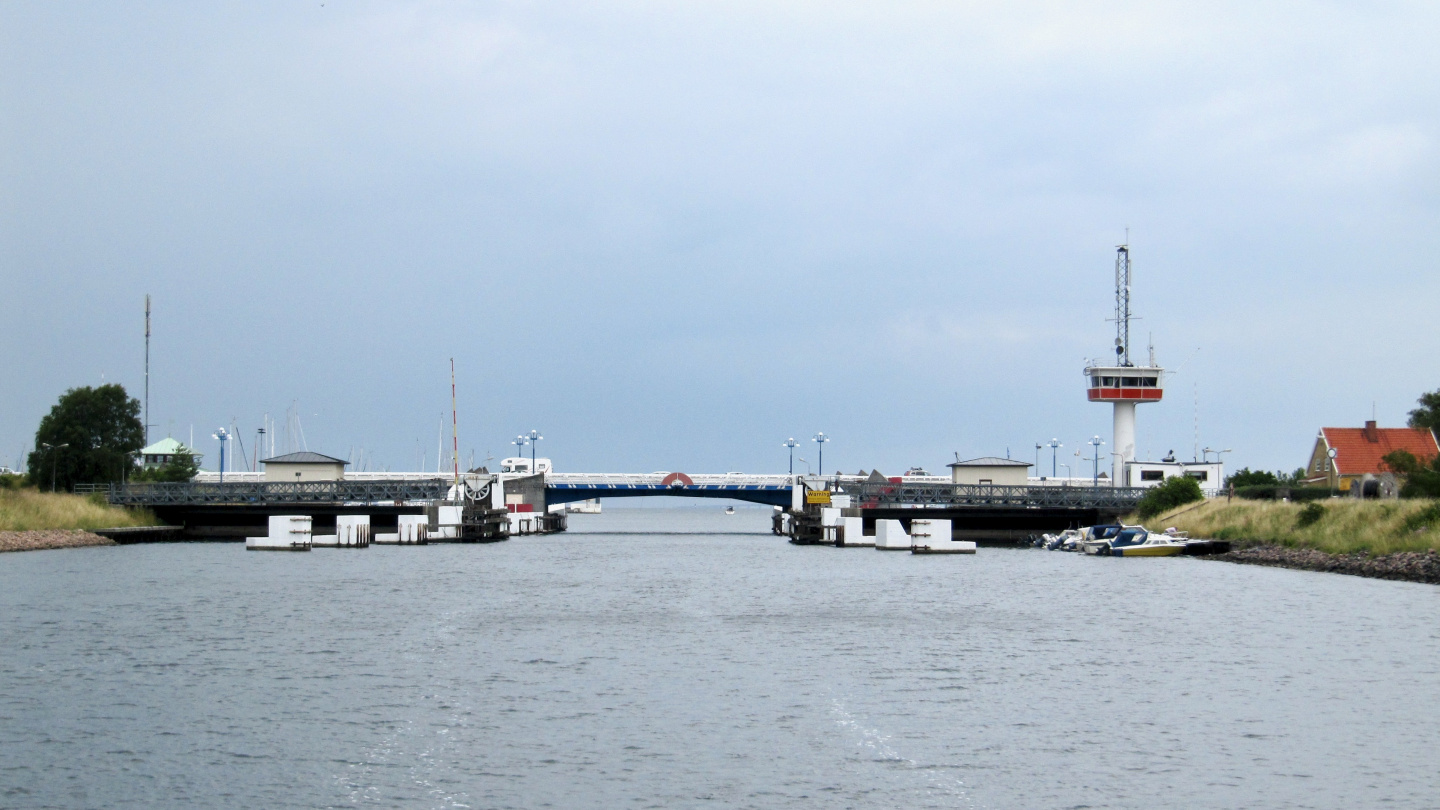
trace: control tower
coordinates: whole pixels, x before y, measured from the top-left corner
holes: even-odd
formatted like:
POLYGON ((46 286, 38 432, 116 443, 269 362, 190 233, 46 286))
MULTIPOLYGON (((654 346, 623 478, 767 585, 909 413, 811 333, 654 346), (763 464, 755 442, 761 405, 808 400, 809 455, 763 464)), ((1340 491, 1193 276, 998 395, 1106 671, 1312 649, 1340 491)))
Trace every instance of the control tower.
POLYGON ((1163 394, 1163 369, 1156 365, 1152 348, 1148 365, 1138 366, 1131 362, 1129 329, 1130 313, 1131 266, 1128 244, 1117 247, 1115 271, 1116 298, 1114 319, 1118 328, 1115 343, 1115 364, 1102 366, 1095 360, 1083 371, 1088 378, 1088 397, 1091 402, 1113 402, 1113 464, 1112 481, 1115 486, 1131 486, 1126 477, 1126 463, 1135 461, 1135 409, 1137 404, 1161 401, 1163 394))

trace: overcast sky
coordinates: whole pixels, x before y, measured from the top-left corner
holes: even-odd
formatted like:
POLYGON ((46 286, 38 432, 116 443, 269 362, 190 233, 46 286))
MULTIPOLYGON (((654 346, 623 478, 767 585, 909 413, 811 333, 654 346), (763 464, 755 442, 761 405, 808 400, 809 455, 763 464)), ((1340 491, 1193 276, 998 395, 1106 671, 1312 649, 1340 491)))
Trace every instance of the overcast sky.
POLYGON ((1291 469, 1303 464, 1320 425, 1401 424, 1420 392, 1440 388, 1436 331, 1440 108, 1440 6, 1432 3, 572 3, 4 3, 0 8, 0 463, 13 465, 31 444, 38 421, 66 388, 112 381, 143 391, 143 296, 153 295, 151 438, 194 435, 212 467, 217 426, 238 424, 249 453, 265 412, 285 427, 287 408, 299 413, 307 448, 397 470, 434 465, 442 419, 449 447, 450 357, 456 359, 461 456, 506 456, 517 432, 541 430, 540 451, 564 471, 784 471, 784 439, 827 432, 826 470, 940 468, 957 453, 1035 459, 1034 443, 1060 438, 1062 465, 1093 434, 1110 441, 1110 407, 1085 402, 1083 364, 1110 351, 1114 248, 1131 229, 1139 353, 1152 335, 1159 361, 1173 371, 1164 402, 1139 409, 1140 457, 1192 456, 1197 414, 1200 447, 1232 448, 1231 465, 1291 469))

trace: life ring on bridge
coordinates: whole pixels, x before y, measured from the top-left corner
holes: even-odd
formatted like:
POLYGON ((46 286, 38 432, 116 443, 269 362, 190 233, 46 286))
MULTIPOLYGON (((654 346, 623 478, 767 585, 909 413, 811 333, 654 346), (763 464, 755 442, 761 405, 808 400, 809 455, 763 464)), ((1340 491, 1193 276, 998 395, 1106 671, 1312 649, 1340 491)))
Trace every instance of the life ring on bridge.
POLYGON ((678 472, 674 472, 669 474, 662 480, 661 486, 678 489, 694 485, 693 481, 688 475, 678 472))

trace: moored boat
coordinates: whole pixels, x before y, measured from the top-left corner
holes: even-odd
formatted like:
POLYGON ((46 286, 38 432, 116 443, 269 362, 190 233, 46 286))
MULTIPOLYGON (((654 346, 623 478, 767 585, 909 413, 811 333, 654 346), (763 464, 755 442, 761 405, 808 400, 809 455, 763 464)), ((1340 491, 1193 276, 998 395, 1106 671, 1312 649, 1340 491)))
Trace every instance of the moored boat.
MULTIPOLYGON (((1127 527, 1108 543, 1109 555, 1124 557, 1155 557, 1180 555, 1185 551, 1186 543, 1161 533, 1152 533, 1142 527, 1127 527)), ((1105 555, 1105 550, 1099 550, 1097 554, 1105 555)))

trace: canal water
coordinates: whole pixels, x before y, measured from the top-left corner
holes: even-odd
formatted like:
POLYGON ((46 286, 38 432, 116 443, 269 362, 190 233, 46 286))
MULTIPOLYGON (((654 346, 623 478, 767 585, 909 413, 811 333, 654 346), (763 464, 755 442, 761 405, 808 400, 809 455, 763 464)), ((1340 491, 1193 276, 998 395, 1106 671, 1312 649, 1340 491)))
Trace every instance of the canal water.
POLYGON ((768 533, 768 511, 745 508, 732 515, 710 509, 639 509, 573 516, 569 534, 489 544, 252 554, 233 544, 149 545, 0 555, 0 807, 827 808, 1435 807, 1440 800, 1440 587, 1181 559, 1098 559, 1039 550, 983 549, 973 557, 792 546, 768 533))

